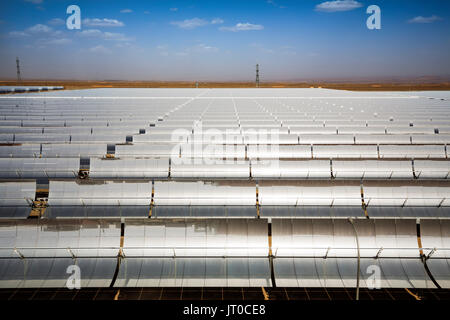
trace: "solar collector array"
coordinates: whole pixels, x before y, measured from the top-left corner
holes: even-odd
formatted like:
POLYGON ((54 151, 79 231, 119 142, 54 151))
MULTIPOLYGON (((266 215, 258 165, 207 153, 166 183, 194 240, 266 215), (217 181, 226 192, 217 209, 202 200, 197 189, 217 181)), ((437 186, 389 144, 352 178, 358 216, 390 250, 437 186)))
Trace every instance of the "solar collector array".
MULTIPOLYGON (((81 284, 88 287, 163 286, 271 286, 285 286, 354 287, 356 283, 357 248, 354 230, 348 219, 353 217, 360 243, 360 273, 365 276, 368 266, 378 266, 382 273, 382 287, 435 288, 421 261, 417 239, 416 218, 420 219, 423 243, 426 254, 437 248, 427 263, 436 281, 443 287, 449 287, 448 240, 449 197, 447 148, 450 124, 447 101, 407 94, 345 92, 319 89, 203 90, 101 89, 84 91, 60 91, 55 93, 18 95, 0 99, 0 172, 1 206, 0 238, 2 250, 0 287, 64 287, 66 278, 65 268, 73 263, 74 255, 85 275, 81 284), (37 201, 44 198, 46 205, 39 220, 27 220, 37 201), (116 265, 122 227, 125 231, 122 250, 126 255, 118 270, 116 265), (268 223, 272 231, 271 246, 268 237, 268 223), (29 263, 27 268, 14 247, 29 263), (270 262, 269 246, 274 260, 270 262)), ((367 277, 362 277, 361 286, 368 287, 367 277)))
MULTIPOLYGON (((77 263, 86 273, 82 280, 85 287, 134 286, 272 286, 274 279, 278 286, 297 287, 355 287, 358 248, 353 227, 348 221, 315 219, 300 220, 276 219, 272 221, 274 264, 274 277, 270 276, 269 260, 266 256, 268 246, 265 221, 239 220, 152 221, 148 220, 125 220, 125 233, 123 245, 124 255, 117 282, 112 282, 120 236, 120 224, 106 220, 71 220, 38 223, 34 222, 20 223, 12 221, 2 225, 0 230, 2 275, 0 279, 0 287, 64 287, 66 278, 63 273, 76 256, 77 263), (27 261, 15 258, 17 249, 27 261)), ((418 255, 419 250, 415 236, 415 220, 392 220, 362 220, 354 223, 359 236, 359 253, 361 257, 361 287, 369 287, 368 266, 377 266, 381 269, 381 287, 400 288, 436 288, 427 276, 418 255)), ((449 234, 441 232, 448 229, 448 220, 424 220, 423 227, 426 253, 433 247, 439 254, 427 260, 439 284, 448 289, 449 252, 446 246, 449 234)))

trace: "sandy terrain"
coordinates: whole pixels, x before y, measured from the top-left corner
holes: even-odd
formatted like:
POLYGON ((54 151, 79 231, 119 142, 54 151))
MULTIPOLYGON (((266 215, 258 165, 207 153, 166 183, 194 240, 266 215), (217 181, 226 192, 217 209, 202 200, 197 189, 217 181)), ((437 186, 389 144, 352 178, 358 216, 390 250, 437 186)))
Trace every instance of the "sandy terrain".
MULTIPOLYGON (((313 83, 301 82, 262 82, 259 87, 266 88, 305 88, 316 87, 344 90, 365 91, 410 91, 433 90, 450 90, 450 82, 432 83, 350 83, 315 82, 313 83)), ((67 89, 106 88, 195 88, 195 82, 186 82, 182 81, 178 82, 132 81, 59 81, 24 80, 20 82, 14 81, 0 81, 0 86, 11 86, 15 85, 26 86, 63 86, 67 89)), ((251 88, 255 87, 255 82, 199 82, 199 88, 251 88)))

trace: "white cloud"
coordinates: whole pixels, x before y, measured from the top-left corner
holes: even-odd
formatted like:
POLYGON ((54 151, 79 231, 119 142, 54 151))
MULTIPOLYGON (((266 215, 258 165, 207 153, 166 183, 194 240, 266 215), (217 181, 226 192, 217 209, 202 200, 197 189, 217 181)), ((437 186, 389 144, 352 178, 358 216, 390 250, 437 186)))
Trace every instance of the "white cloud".
POLYGON ((70 39, 61 37, 63 34, 63 32, 58 30, 56 31, 50 27, 46 25, 41 24, 37 24, 31 27, 30 27, 23 31, 11 31, 8 36, 17 38, 24 37, 33 37, 34 41, 34 47, 44 48, 48 45, 62 45, 67 44, 72 42, 70 39))
POLYGON ((195 52, 204 53, 214 52, 218 52, 220 50, 216 47, 210 46, 204 44, 200 44, 191 48, 191 51, 195 52))
POLYGON ((220 18, 213 18, 215 19, 211 20, 211 24, 220 24, 224 23, 224 20, 220 18))
POLYGON ((102 36, 103 32, 97 29, 86 29, 79 32, 79 35, 87 37, 98 37, 102 36))
POLYGON ((91 18, 85 18, 82 23, 87 26, 107 27, 120 27, 124 26, 124 23, 115 19, 110 19, 106 18, 100 19, 102 18, 95 18, 89 19, 91 18))
POLYGON ((173 8, 168 9, 173 12, 179 11, 177 10, 179 9, 175 7, 173 8))
POLYGON ((133 39, 128 37, 122 33, 118 33, 104 32, 103 35, 105 40, 123 41, 132 41, 133 39))
POLYGON ((188 19, 181 21, 172 21, 171 24, 179 27, 183 29, 192 29, 203 26, 220 24, 224 23, 224 20, 218 17, 211 20, 210 21, 205 19, 198 18, 196 17, 197 18, 188 19))
POLYGON ((267 0, 266 3, 271 5, 275 7, 281 8, 282 9, 286 8, 286 6, 280 5, 278 5, 275 1, 271 0, 267 0))
POLYGON ((40 4, 44 1, 42 0, 26 0, 24 1, 29 2, 35 4, 40 4))
POLYGON ((256 24, 252 24, 247 22, 245 23, 238 23, 234 26, 230 27, 221 27, 220 30, 223 31, 230 31, 235 32, 242 31, 261 30, 265 28, 261 25, 256 24))
POLYGON ((14 37, 18 37, 37 36, 41 35, 56 37, 62 35, 62 32, 58 30, 56 31, 54 30, 50 27, 46 25, 42 24, 37 24, 35 25, 30 27, 22 31, 15 31, 9 32, 9 36, 14 37))
POLYGON ((10 33, 9 31, 9 36, 12 37, 16 38, 19 37, 28 37, 29 35, 29 34, 23 31, 11 31, 10 33))
POLYGON ((203 19, 198 18, 194 18, 192 19, 188 19, 181 21, 174 21, 170 23, 173 25, 175 25, 183 29, 194 29, 194 28, 207 25, 209 22, 203 19))
POLYGON ((52 28, 47 26, 48 25, 39 24, 37 24, 33 26, 26 29, 26 32, 37 34, 35 33, 48 33, 52 31, 53 30, 52 28))
POLYGON ((121 12, 119 13, 131 13, 134 11, 130 9, 123 9, 119 11, 121 12))
POLYGON ((48 24, 53 25, 64 25, 65 23, 66 22, 62 19, 58 18, 54 18, 50 20, 49 19, 48 24))
POLYGON ((410 23, 432 23, 436 21, 442 20, 442 18, 438 16, 434 15, 428 17, 418 16, 413 18, 407 21, 410 23))
POLYGON ((338 0, 334 1, 327 1, 316 5, 316 11, 330 12, 347 11, 362 7, 362 4, 357 1, 353 0, 338 0))
POLYGON ((101 45, 96 45, 98 46, 91 47, 89 50, 89 52, 96 53, 109 54, 112 52, 109 49, 101 45))
POLYGON ((125 34, 121 33, 102 32, 101 30, 95 29, 85 29, 78 33, 79 35, 83 37, 87 37, 100 38, 105 40, 122 41, 132 41, 133 39, 126 36, 125 34))

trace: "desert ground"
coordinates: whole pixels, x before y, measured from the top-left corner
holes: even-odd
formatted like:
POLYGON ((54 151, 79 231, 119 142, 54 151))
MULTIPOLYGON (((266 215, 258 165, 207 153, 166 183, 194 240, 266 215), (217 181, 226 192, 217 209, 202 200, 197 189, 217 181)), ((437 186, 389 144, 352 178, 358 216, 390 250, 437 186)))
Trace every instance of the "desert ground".
MULTIPOLYGON (((260 88, 322 88, 358 91, 413 91, 436 90, 450 90, 450 82, 426 83, 419 83, 415 82, 407 83, 396 82, 390 83, 386 82, 362 83, 328 82, 260 82, 260 88)), ((197 82, 177 81, 87 81, 59 80, 24 80, 22 81, 0 80, 0 86, 64 86, 66 90, 97 88, 194 88, 197 82)), ((251 88, 255 87, 255 82, 199 82, 199 88, 251 88)))

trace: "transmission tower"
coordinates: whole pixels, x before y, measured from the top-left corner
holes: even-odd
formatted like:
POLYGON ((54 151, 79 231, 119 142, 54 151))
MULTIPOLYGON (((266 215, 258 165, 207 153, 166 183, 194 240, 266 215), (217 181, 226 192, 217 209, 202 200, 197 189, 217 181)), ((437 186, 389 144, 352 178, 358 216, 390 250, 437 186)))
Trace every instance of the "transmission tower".
POLYGON ((259 64, 257 64, 256 67, 256 87, 259 87, 259 64))
POLYGON ((17 57, 16 56, 16 61, 17 77, 17 81, 21 82, 19 81, 21 81, 20 68, 19 58, 17 57))

